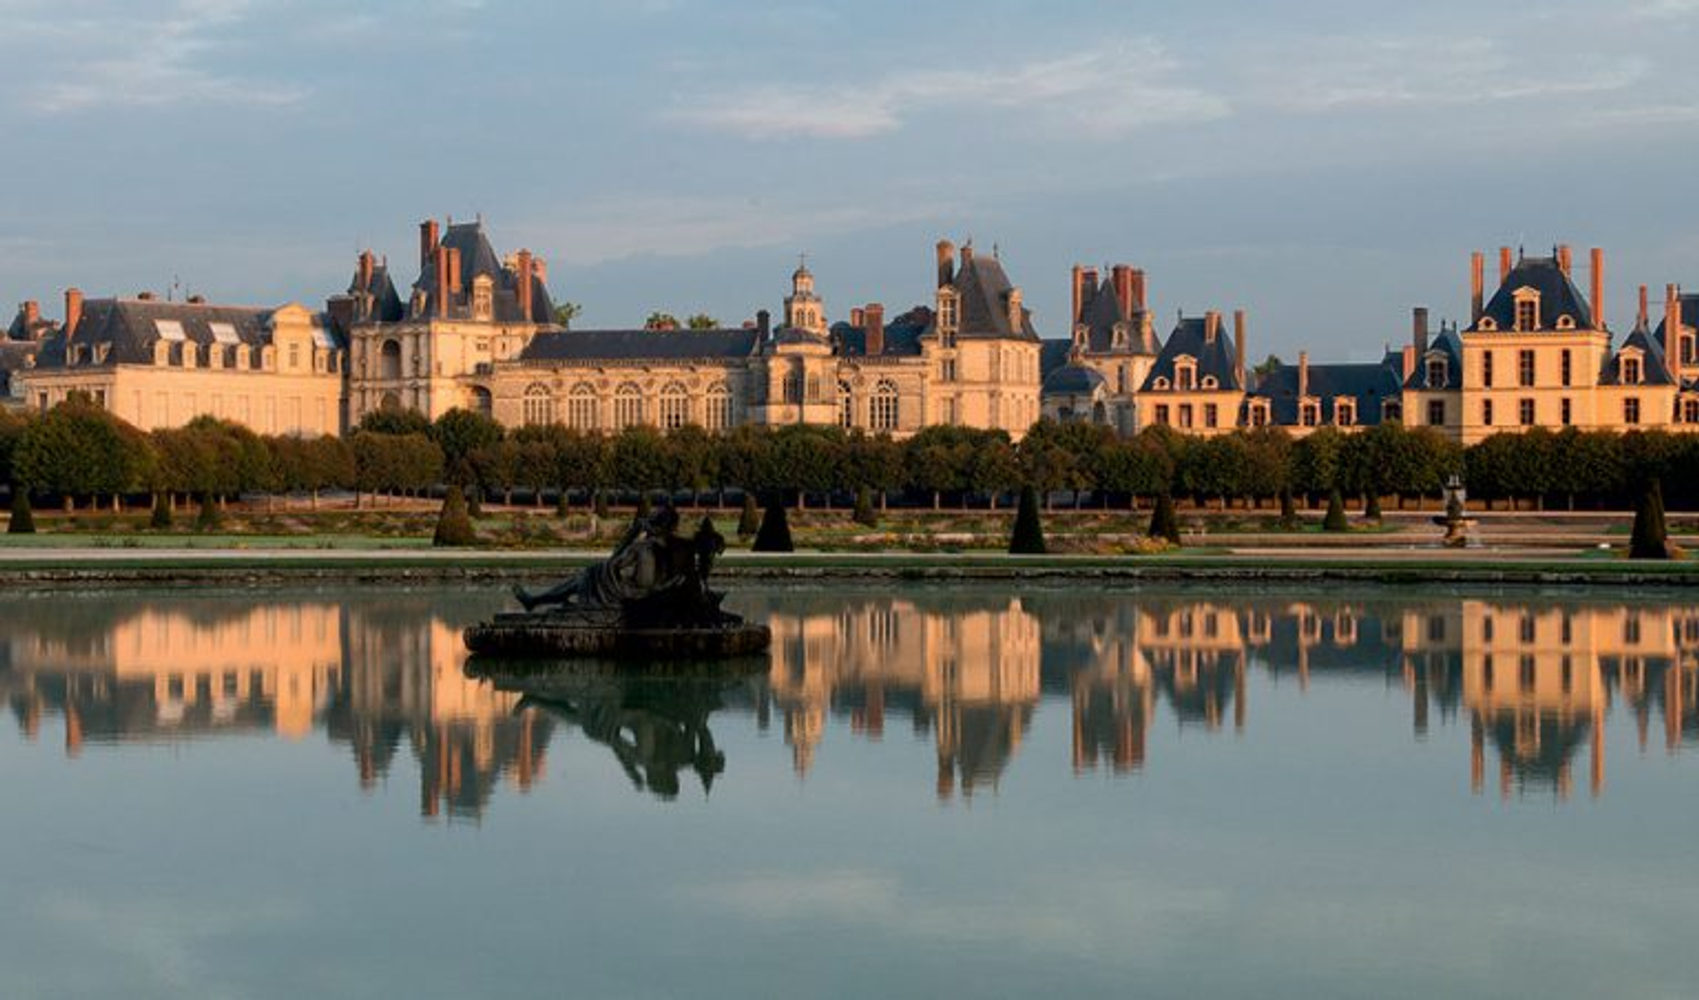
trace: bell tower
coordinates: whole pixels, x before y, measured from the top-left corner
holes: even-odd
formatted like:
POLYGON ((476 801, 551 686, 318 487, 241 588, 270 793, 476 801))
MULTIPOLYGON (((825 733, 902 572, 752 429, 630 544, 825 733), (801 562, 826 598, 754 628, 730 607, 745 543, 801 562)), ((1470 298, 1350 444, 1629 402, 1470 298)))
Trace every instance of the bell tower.
POLYGON ((792 276, 792 292, 784 301, 786 327, 819 335, 826 334, 826 327, 823 303, 815 291, 814 279, 806 264, 806 254, 799 259, 799 266, 792 276))

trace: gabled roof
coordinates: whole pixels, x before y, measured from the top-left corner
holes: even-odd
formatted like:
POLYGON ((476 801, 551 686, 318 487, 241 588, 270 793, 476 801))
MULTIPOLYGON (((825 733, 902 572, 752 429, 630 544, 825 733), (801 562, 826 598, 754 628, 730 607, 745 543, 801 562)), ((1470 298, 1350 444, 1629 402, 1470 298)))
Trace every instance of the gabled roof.
MULTIPOLYGON (((1082 308, 1080 323, 1088 327, 1087 350, 1093 353, 1108 353, 1114 350, 1114 327, 1122 321, 1122 306, 1112 280, 1105 279, 1097 290, 1090 292, 1082 308)), ((1147 333, 1137 311, 1128 310, 1132 318, 1128 321, 1129 353, 1153 355, 1160 353, 1160 345, 1153 331, 1147 333)))
POLYGON ((962 262, 951 283, 959 299, 958 336, 962 338, 1011 338, 1029 340, 1038 340, 1030 318, 1032 313, 1023 307, 1018 330, 1010 324, 1008 303, 1013 287, 1000 263, 995 257, 987 258, 964 251, 962 262))
MULTIPOLYGON (((913 357, 922 354, 920 338, 931 325, 933 317, 931 309, 921 306, 910 310, 887 323, 884 329, 884 348, 881 357, 913 357)), ((840 322, 831 327, 831 339, 836 353, 843 357, 866 357, 866 327, 840 322)))
POLYGON ((1414 390, 1457 390, 1462 388, 1461 340, 1455 329, 1446 328, 1439 331, 1430 341, 1426 354, 1417 358, 1413 373, 1404 383, 1404 388, 1414 390), (1443 385, 1427 385, 1427 359, 1437 354, 1446 358, 1446 380, 1443 385))
POLYGON ((1099 371, 1083 365, 1069 364, 1060 367, 1045 376, 1041 391, 1043 396, 1062 395, 1090 395, 1106 385, 1106 381, 1099 371))
POLYGON ((32 367, 42 345, 39 341, 0 340, 0 397, 11 395, 13 375, 32 367))
MULTIPOLYGON (((440 244, 460 252, 460 290, 458 294, 451 293, 447 313, 450 318, 468 318, 471 314, 473 283, 479 276, 488 276, 492 282, 492 316, 495 322, 553 323, 554 307, 545 283, 534 271, 531 278, 532 309, 529 317, 521 315, 518 293, 518 275, 512 270, 505 267, 486 236, 480 222, 450 224, 440 244)), ((436 315, 436 263, 434 256, 424 263, 418 278, 412 287, 423 307, 414 312, 414 319, 436 315)))
POLYGON ((1181 316, 1141 387, 1141 391, 1152 391, 1157 379, 1163 379, 1171 388, 1175 380, 1175 361, 1184 355, 1196 359, 1199 387, 1206 377, 1215 377, 1219 390, 1243 389, 1237 372, 1232 338, 1225 324, 1218 322, 1213 341, 1208 337, 1206 317, 1188 318, 1181 316))
MULTIPOLYGON (((155 344, 162 340, 201 347, 232 346, 260 347, 272 343, 272 320, 278 309, 161 301, 146 299, 95 299, 85 301, 81 317, 68 343, 62 333, 47 339, 36 359, 39 368, 64 366, 68 348, 107 345, 103 364, 153 364, 155 344)), ((332 348, 342 347, 323 314, 312 314, 313 333, 321 344, 332 348)))
POLYGON ((354 295, 369 294, 373 296, 372 312, 364 321, 377 322, 397 322, 405 318, 405 307, 397 291, 386 264, 376 264, 373 268, 369 287, 361 287, 361 277, 358 267, 350 282, 347 294, 354 295))
POLYGON ((1593 312, 1590 304, 1568 275, 1564 274, 1555 257, 1523 257, 1509 273, 1483 311, 1483 315, 1491 317, 1499 331, 1514 330, 1516 321, 1515 293, 1522 288, 1530 288, 1540 294, 1540 331, 1555 332, 1559 316, 1567 315, 1573 320, 1575 329, 1594 329, 1593 312))
POLYGON ((1046 377, 1055 370, 1070 363, 1072 356, 1072 345, 1070 340, 1042 340, 1040 350, 1040 368, 1041 376, 1046 377))
POLYGON ((655 331, 642 329, 593 331, 549 330, 537 333, 518 359, 526 362, 547 362, 564 361, 719 360, 749 358, 759 352, 761 335, 757 328, 740 329, 655 331))
POLYGON ((1636 325, 1635 329, 1607 356, 1599 376, 1599 385, 1621 386, 1619 360, 1626 349, 1639 349, 1643 354, 1641 385, 1654 386, 1668 386, 1676 383, 1666 363, 1661 340, 1654 338, 1643 323, 1636 325))
MULTIPOLYGON (((1382 404, 1386 399, 1398 397, 1401 393, 1399 361, 1379 363, 1341 364, 1312 364, 1308 366, 1308 394, 1317 399, 1321 408, 1320 418, 1323 423, 1335 423, 1335 403, 1341 396, 1353 399, 1356 405, 1355 424, 1374 425, 1381 422, 1382 404)), ((1272 423, 1293 427, 1299 424, 1299 366, 1283 364, 1260 377, 1250 396, 1269 400, 1272 423)))

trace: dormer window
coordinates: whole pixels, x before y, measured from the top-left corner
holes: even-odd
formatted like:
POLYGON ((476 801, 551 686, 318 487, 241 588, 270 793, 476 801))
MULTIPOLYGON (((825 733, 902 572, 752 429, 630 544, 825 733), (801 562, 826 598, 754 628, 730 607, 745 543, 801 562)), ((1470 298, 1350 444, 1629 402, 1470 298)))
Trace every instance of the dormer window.
POLYGON ((1269 403, 1265 400, 1256 400, 1251 402, 1248 408, 1248 416, 1251 426, 1256 427, 1266 426, 1269 422, 1269 403))
POLYGON ((1641 384, 1643 377, 1642 362, 1639 357, 1624 356, 1620 360, 1620 378, 1623 384, 1641 384))
POLYGON ((951 340, 959 328, 958 303, 955 292, 950 289, 943 289, 938 292, 938 331, 945 337, 947 342, 951 340))
POLYGON ((1482 332, 1497 332, 1497 327, 1496 322, 1491 316, 1482 316, 1478 322, 1477 329, 1482 332))
POLYGON ((1196 363, 1194 359, 1187 358, 1175 361, 1175 386, 1178 391, 1191 391, 1196 388, 1197 383, 1196 376, 1196 363))
POLYGON ((1219 388, 1219 381, 1215 376, 1212 375, 1203 377, 1202 384, 1202 388, 1206 390, 1213 390, 1219 388))
POLYGON ((1320 408, 1319 403, 1312 401, 1306 401, 1301 404, 1299 418, 1300 425, 1306 427, 1316 427, 1320 422, 1320 408))
POLYGON ((1528 288, 1523 288, 1514 293, 1515 309, 1515 329, 1519 331, 1532 331, 1540 329, 1540 297, 1538 292, 1528 288))
POLYGON ((1115 350, 1125 350, 1129 344, 1129 329, 1127 323, 1116 323, 1113 328, 1112 335, 1112 345, 1115 350))
POLYGON ((1089 327, 1082 324, 1074 326, 1074 334, 1073 339, 1075 347, 1083 350, 1089 347, 1089 327))
POLYGON ((1356 414, 1356 404, 1354 399, 1342 399, 1335 400, 1334 409, 1334 423, 1339 426, 1353 426, 1357 423, 1356 414))
POLYGON ((1444 388, 1448 380, 1448 365, 1446 359, 1439 357, 1428 359, 1426 366, 1426 387, 1432 389, 1444 388))
POLYGON ((1154 390, 1167 391, 1170 387, 1170 381, 1165 377, 1157 377, 1152 384, 1154 390))
POLYGON ((1560 315, 1556 322, 1556 329, 1563 331, 1567 331, 1574 330, 1576 326, 1574 318, 1567 314, 1560 315))
POLYGON ((480 275, 473 281, 472 311, 474 320, 488 322, 493 318, 493 280, 487 275, 480 275))

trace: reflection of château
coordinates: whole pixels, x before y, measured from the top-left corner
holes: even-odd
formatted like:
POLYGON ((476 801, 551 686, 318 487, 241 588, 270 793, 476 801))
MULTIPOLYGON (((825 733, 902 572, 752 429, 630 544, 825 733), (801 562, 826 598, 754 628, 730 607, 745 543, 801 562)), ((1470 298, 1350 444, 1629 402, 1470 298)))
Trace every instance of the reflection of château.
POLYGON ((383 779, 404 737, 420 764, 421 810, 426 816, 479 814, 504 776, 525 790, 541 775, 550 723, 529 713, 514 715, 517 698, 463 677, 458 629, 433 615, 427 601, 402 595, 374 608, 355 609, 321 601, 251 604, 204 599, 150 601, 135 611, 112 615, 68 597, 0 639, 9 669, 0 678, 22 728, 33 739, 40 732, 44 710, 62 715, 67 753, 76 755, 86 742, 165 741, 226 733, 268 731, 297 740, 321 722, 332 738, 352 747, 363 788, 383 779))

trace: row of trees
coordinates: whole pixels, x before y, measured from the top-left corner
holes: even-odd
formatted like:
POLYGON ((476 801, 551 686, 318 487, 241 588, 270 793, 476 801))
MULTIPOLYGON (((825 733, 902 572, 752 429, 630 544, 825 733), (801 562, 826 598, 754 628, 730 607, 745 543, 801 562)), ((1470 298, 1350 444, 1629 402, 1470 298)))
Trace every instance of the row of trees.
POLYGON ((511 501, 517 492, 540 503, 544 494, 564 494, 581 503, 603 490, 721 493, 754 490, 805 503, 867 491, 930 506, 998 503, 1028 484, 1043 498, 1121 507, 1165 494, 1219 506, 1270 503, 1289 495, 1319 506, 1332 492, 1407 500, 1437 496, 1449 475, 1462 473, 1474 497, 1562 507, 1630 506, 1644 481, 1659 477, 1672 507, 1699 508, 1699 435, 1538 430, 1497 436, 1466 450, 1430 429, 1385 424, 1352 434, 1326 427, 1296 441, 1279 428, 1253 429, 1206 439, 1158 427, 1124 439, 1097 425, 1040 423, 1017 445, 1001 432, 934 426, 902 442, 833 427, 739 427, 720 435, 689 426, 665 434, 644 426, 605 436, 551 425, 506 430, 481 414, 455 409, 433 422, 411 411, 374 414, 347 438, 263 437, 235 424, 202 417, 184 428, 141 433, 86 399, 74 398, 39 417, 0 416, 0 478, 33 491, 68 497, 112 496, 143 491, 167 495, 316 494, 329 489, 416 495, 448 482, 511 501))

